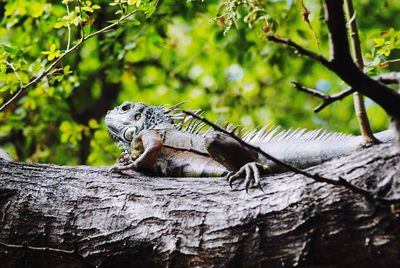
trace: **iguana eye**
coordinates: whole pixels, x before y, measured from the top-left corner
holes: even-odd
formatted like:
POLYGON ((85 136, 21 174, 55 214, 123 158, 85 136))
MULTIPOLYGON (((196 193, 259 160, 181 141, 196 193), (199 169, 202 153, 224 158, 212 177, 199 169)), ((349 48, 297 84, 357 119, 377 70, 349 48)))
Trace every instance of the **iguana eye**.
POLYGON ((130 109, 130 104, 126 104, 122 106, 121 109, 122 111, 126 111, 130 109))
POLYGON ((141 114, 140 113, 136 113, 134 117, 134 118, 136 121, 140 120, 141 116, 141 114))

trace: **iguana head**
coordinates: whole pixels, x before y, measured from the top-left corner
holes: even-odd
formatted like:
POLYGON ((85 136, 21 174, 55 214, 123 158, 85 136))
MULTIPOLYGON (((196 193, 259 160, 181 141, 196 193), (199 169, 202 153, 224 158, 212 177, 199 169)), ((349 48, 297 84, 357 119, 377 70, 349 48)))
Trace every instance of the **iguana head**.
POLYGON ((131 142, 135 135, 136 135, 142 130, 149 129, 174 128, 173 120, 176 119, 176 115, 171 113, 178 105, 167 109, 161 106, 149 106, 144 103, 138 102, 124 102, 124 103, 107 112, 105 119, 106 126, 112 138, 121 146, 125 149, 129 148, 131 142))

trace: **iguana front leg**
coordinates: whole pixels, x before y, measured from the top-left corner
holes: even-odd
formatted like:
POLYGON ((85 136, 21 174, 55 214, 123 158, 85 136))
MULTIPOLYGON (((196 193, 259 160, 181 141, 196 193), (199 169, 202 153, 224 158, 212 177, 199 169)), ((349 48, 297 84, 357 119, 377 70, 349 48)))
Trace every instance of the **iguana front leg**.
POLYGON ((205 139, 205 145, 211 157, 232 171, 227 177, 228 182, 232 186, 233 182, 240 179, 244 179, 244 183, 247 191, 252 182, 254 186, 261 188, 260 185, 260 172, 267 173, 268 167, 258 162, 258 154, 250 150, 228 135, 218 132, 211 132, 205 139))
POLYGON ((111 171, 117 172, 132 169, 151 169, 153 166, 163 147, 163 140, 160 134, 155 130, 143 130, 132 140, 131 145, 131 150, 130 157, 131 163, 124 165, 116 165, 111 168, 111 171))

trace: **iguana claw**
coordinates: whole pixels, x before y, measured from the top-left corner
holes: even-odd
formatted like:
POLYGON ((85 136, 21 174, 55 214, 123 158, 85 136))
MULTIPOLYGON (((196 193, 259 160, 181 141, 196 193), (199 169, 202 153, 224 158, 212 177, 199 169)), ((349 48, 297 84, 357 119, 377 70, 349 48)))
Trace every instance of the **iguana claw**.
POLYGON ((247 193, 250 186, 258 187, 259 189, 263 191, 263 190, 260 183, 261 182, 260 177, 260 169, 263 173, 264 172, 268 170, 268 167, 259 163, 255 162, 250 162, 241 167, 237 172, 232 172, 227 175, 226 178, 231 188, 233 187, 233 183, 237 180, 244 179, 243 183, 244 182, 246 191, 247 193))
POLYGON ((113 166, 109 169, 109 172, 119 172, 132 169, 135 169, 136 165, 133 161, 132 163, 124 165, 121 165, 117 164, 113 166))

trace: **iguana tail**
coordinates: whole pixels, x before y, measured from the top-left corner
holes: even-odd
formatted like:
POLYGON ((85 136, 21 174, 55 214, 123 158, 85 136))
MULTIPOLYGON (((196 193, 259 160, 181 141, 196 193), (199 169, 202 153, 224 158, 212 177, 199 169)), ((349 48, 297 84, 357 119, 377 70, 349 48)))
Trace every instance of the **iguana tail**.
MULTIPOLYGON (((286 163, 299 168, 304 168, 319 164, 334 158, 350 154, 356 151, 366 143, 361 136, 356 136, 327 132, 322 130, 308 131, 302 129, 297 130, 280 131, 276 128, 269 130, 263 130, 245 136, 243 139, 251 144, 259 147, 265 152, 281 160, 286 163)), ((376 137, 383 142, 394 140, 395 135, 392 129, 376 133, 376 137)), ((280 168, 270 161, 259 155, 260 162, 268 165, 273 171, 280 171, 280 168)))

